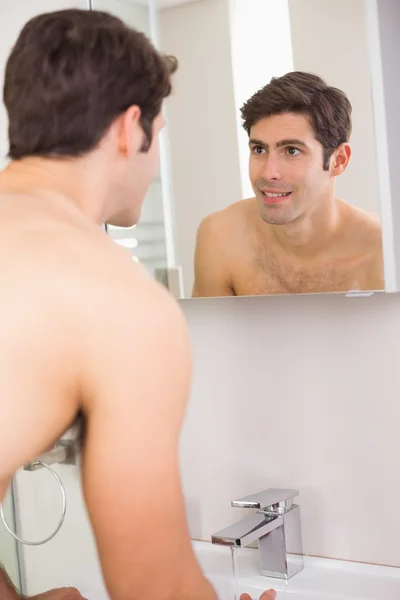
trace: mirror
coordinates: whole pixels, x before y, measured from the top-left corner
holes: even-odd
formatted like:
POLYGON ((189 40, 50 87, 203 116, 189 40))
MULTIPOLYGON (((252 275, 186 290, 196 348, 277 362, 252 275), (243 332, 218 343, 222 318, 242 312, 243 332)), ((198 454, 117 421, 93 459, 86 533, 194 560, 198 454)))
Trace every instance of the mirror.
POLYGON ((153 3, 130 0, 94 0, 93 8, 109 11, 149 35, 161 51, 177 56, 180 65, 173 77, 173 92, 165 104, 166 127, 162 134, 160 176, 149 190, 139 224, 129 230, 108 229, 114 240, 131 249, 134 259, 144 263, 153 276, 165 282, 177 298, 374 291, 385 290, 380 217, 381 203, 367 16, 367 3, 363 0, 324 2, 317 0, 164 0, 153 3), (298 104, 301 98, 311 106, 309 114, 298 104), (316 40, 315 31, 323 32, 323 43, 316 40))
MULTIPOLYGON (((118 227, 110 225, 106 226, 107 231, 116 242, 130 251, 134 260, 143 264, 152 277, 160 277, 167 267, 167 260, 166 237, 161 174, 161 169, 149 188, 143 207, 139 223, 131 228, 118 227)), ((92 9, 109 12, 120 18, 129 25, 144 33, 150 38, 154 38, 153 31, 152 14, 148 0, 133 1, 129 0, 92 0, 92 9)))

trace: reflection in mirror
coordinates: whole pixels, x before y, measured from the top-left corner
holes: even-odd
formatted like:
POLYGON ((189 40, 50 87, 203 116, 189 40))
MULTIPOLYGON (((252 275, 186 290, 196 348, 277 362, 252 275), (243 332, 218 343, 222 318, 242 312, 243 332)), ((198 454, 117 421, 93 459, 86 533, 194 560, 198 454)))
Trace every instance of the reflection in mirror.
POLYGON ((318 0, 135 0, 94 0, 92 8, 109 11, 148 35, 162 52, 176 56, 180 65, 173 77, 174 92, 165 102, 166 127, 161 138, 161 174, 150 187, 138 225, 130 229, 108 228, 116 242, 129 248, 134 259, 142 262, 153 276, 163 279, 177 297, 196 297, 369 291, 384 290, 379 189, 366 16, 365 0, 325 2, 318 0), (315 31, 323 32, 323 44, 315 40, 315 31))
POLYGON ((237 0, 233 2, 201 0, 159 11, 161 49, 178 57, 180 66, 175 78, 175 92, 167 102, 167 117, 172 169, 171 175, 176 223, 177 258, 183 269, 185 295, 206 296, 279 294, 384 289, 378 187, 365 10, 364 0, 329 2, 317 0, 293 0, 277 2, 265 0, 237 0), (315 31, 323 32, 323 43, 316 44, 315 31))
MULTIPOLYGON (((116 242, 129 250, 134 260, 143 264, 151 276, 156 277, 166 269, 167 265, 166 246, 163 204, 163 197, 161 187, 161 175, 159 171, 150 186, 145 199, 138 224, 128 228, 107 225, 107 231, 116 242)), ((92 0, 92 6, 94 10, 106 11, 118 17, 130 26, 142 32, 152 39, 152 17, 148 0, 137 1, 133 0, 92 0)))

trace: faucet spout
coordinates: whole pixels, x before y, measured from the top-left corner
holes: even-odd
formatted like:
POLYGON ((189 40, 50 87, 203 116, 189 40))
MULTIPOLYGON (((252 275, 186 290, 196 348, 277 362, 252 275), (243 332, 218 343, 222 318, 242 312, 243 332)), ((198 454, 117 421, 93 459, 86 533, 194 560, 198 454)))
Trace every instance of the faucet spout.
POLYGON ((259 562, 261 574, 270 577, 289 579, 303 569, 303 557, 300 507, 293 503, 293 498, 299 494, 297 490, 272 488, 231 502, 233 506, 260 510, 227 527, 213 534, 211 540, 213 544, 234 547, 244 547, 258 541, 259 562))
POLYGON ((255 513, 219 531, 212 535, 212 543, 215 544, 229 546, 244 547, 258 540, 283 524, 283 516, 268 516, 263 513, 255 513))

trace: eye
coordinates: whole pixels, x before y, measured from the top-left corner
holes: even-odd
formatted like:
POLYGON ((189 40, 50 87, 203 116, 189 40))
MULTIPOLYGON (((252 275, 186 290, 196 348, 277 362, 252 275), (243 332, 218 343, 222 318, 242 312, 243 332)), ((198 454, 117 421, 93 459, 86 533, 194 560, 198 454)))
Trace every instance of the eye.
POLYGON ((257 155, 260 155, 264 153, 265 151, 265 149, 261 146, 257 145, 259 146, 255 146, 252 148, 252 152, 257 155))
POLYGON ((289 147, 286 149, 289 156, 298 156, 296 155, 300 154, 300 150, 294 147, 289 147))

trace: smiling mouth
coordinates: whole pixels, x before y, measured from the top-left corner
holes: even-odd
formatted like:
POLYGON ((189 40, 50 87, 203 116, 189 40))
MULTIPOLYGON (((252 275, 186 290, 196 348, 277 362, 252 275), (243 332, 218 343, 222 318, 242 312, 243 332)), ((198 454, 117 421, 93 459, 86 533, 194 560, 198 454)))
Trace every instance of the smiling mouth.
POLYGON ((264 203, 269 204, 277 204, 281 203, 289 196, 290 196, 292 192, 279 192, 275 193, 271 192, 266 192, 262 191, 262 194, 264 199, 264 203))
POLYGON ((273 198, 286 197, 290 195, 292 193, 290 192, 280 192, 278 193, 266 192, 262 191, 263 195, 269 198, 273 198))

